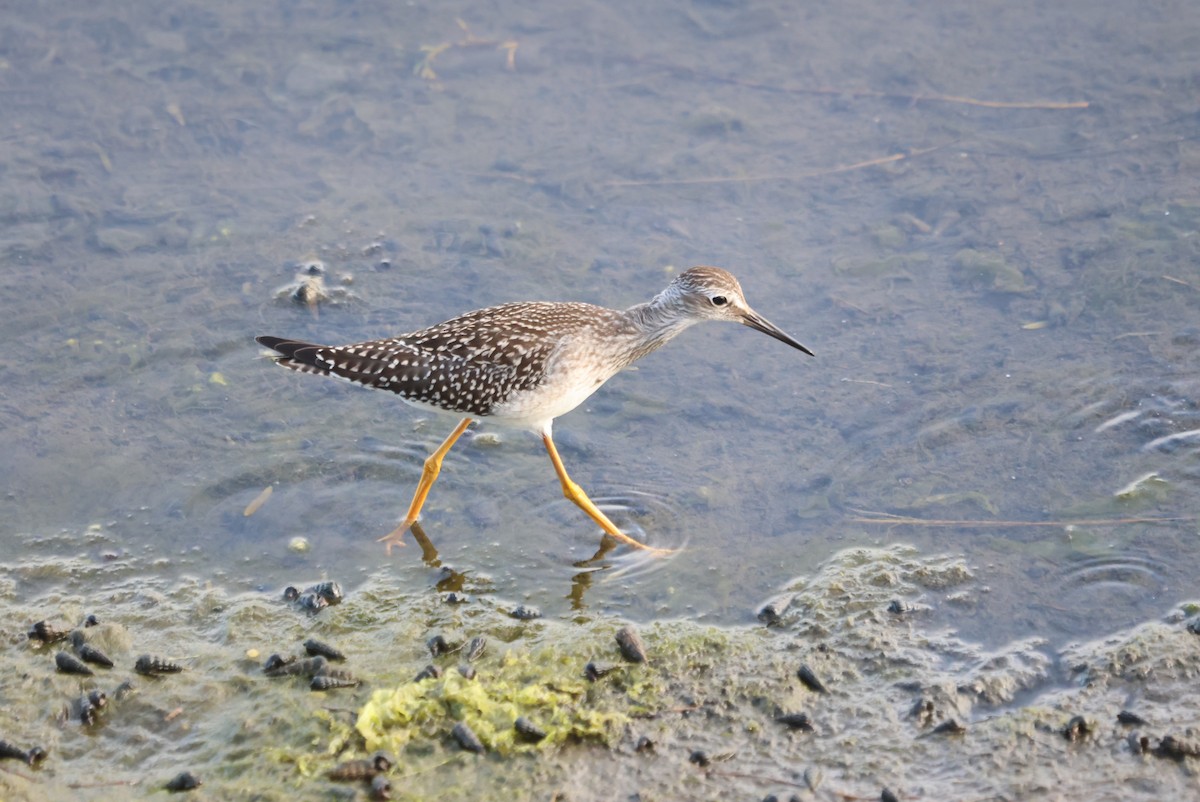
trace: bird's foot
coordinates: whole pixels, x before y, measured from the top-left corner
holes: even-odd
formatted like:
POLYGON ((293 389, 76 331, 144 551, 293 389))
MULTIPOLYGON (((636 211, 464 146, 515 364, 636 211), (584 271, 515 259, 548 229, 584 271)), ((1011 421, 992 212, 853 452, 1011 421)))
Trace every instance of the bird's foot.
POLYGON ((377 540, 377 542, 384 542, 386 554, 390 556, 391 550, 393 546, 397 546, 402 547, 406 545, 402 540, 405 534, 415 522, 415 519, 406 519, 401 525, 385 536, 377 540))

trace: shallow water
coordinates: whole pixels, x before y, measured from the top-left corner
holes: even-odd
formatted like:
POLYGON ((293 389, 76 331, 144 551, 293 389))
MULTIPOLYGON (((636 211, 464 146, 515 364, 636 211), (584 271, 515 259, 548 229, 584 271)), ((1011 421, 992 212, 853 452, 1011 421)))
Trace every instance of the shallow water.
MULTIPOLYGON (((926 554, 961 554, 987 590, 970 604, 935 604, 936 620, 991 648, 1036 635, 1055 647, 1139 624, 1196 595, 1200 405, 1200 205, 1194 100, 1199 14, 1191 3, 983 3, 901 8, 866 1, 824 10, 785 3, 409 5, 94 5, 77 9, 18 2, 0 13, 0 263, 3 269, 0 374, 0 536, 16 573, 6 599, 54 615, 77 566, 132 560, 145 571, 121 582, 215 582, 222 594, 275 593, 288 583, 329 576, 353 592, 385 575, 400 594, 455 589, 539 607, 552 619, 612 613, 642 623, 670 617, 723 626, 750 624, 761 603, 844 547, 910 543, 926 554), (484 426, 452 451, 423 515, 436 556, 411 544, 386 559, 375 542, 404 513, 424 457, 454 425, 375 394, 273 368, 252 340, 262 332, 336 343, 412 330, 477 306, 519 299, 576 299, 620 307, 644 300, 695 262, 733 269, 755 308, 818 353, 812 360, 746 329, 698 327, 612 382, 555 427, 571 475, 630 533, 683 550, 667 561, 617 550, 596 560, 595 527, 564 499, 536 437, 484 426), (329 299, 309 307, 289 299, 302 264, 323 261, 329 299), (268 486, 273 494, 252 517, 242 511, 268 486)), ((95 598, 72 598, 89 610, 115 591, 101 578, 95 598)))

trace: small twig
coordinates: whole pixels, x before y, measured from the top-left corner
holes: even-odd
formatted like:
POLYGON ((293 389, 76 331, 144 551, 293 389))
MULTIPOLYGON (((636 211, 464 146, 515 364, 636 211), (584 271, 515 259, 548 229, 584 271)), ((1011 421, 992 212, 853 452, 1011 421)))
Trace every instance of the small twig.
POLYGON ((853 509, 861 515, 848 519, 852 522, 891 525, 903 525, 943 527, 1027 527, 1110 526, 1143 523, 1167 523, 1192 520, 1191 516, 1169 517, 1139 517, 1100 519, 1083 519, 1052 521, 979 520, 925 519, 867 510, 853 509))
POLYGON ((864 89, 855 90, 826 87, 811 87, 783 86, 716 75, 686 67, 664 63, 634 59, 634 61, 659 67, 702 80, 720 82, 747 88, 793 94, 805 94, 827 96, 843 96, 899 100, 915 104, 925 102, 951 103, 998 109, 1075 110, 1088 108, 1090 104, 1086 101, 998 101, 984 100, 963 96, 935 94, 906 94, 864 89))
POLYGON ((607 187, 631 187, 654 186, 729 184, 736 183, 753 183, 769 181, 796 181, 836 174, 895 162, 927 154, 945 146, 939 145, 933 147, 902 153, 898 153, 850 164, 793 174, 776 174, 730 177, 708 177, 679 179, 622 180, 603 182, 599 185, 607 187))

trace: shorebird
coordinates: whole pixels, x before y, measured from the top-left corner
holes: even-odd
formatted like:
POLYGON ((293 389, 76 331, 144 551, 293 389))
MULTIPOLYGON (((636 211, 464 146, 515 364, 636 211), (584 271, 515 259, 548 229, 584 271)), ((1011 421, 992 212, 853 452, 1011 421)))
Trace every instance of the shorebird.
POLYGON ((332 347, 272 336, 257 336, 257 342, 276 352, 275 362, 292 370, 341 378, 369 388, 392 391, 414 406, 464 416, 451 433, 425 461, 417 489, 402 523, 379 541, 388 547, 402 544, 403 535, 415 523, 447 453, 475 418, 488 418, 504 425, 531 430, 540 434, 565 494, 611 537, 637 548, 652 548, 623 533, 569 476, 552 439, 553 420, 578 406, 618 371, 662 346, 691 325, 708 320, 736 322, 751 327, 811 356, 812 352, 755 311, 747 303, 737 278, 721 268, 702 266, 687 269, 649 301, 620 311, 576 302, 517 302, 475 310, 428 328, 389 338, 332 347))

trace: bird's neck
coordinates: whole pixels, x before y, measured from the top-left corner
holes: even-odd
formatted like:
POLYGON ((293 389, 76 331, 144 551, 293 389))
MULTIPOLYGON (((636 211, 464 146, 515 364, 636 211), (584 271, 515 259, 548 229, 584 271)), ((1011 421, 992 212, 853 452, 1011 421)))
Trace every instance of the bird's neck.
POLYGON ((660 295, 649 302, 636 305, 624 311, 623 315, 630 325, 632 332, 630 353, 626 365, 660 348, 684 330, 698 321, 694 318, 680 313, 680 310, 667 299, 660 295))

